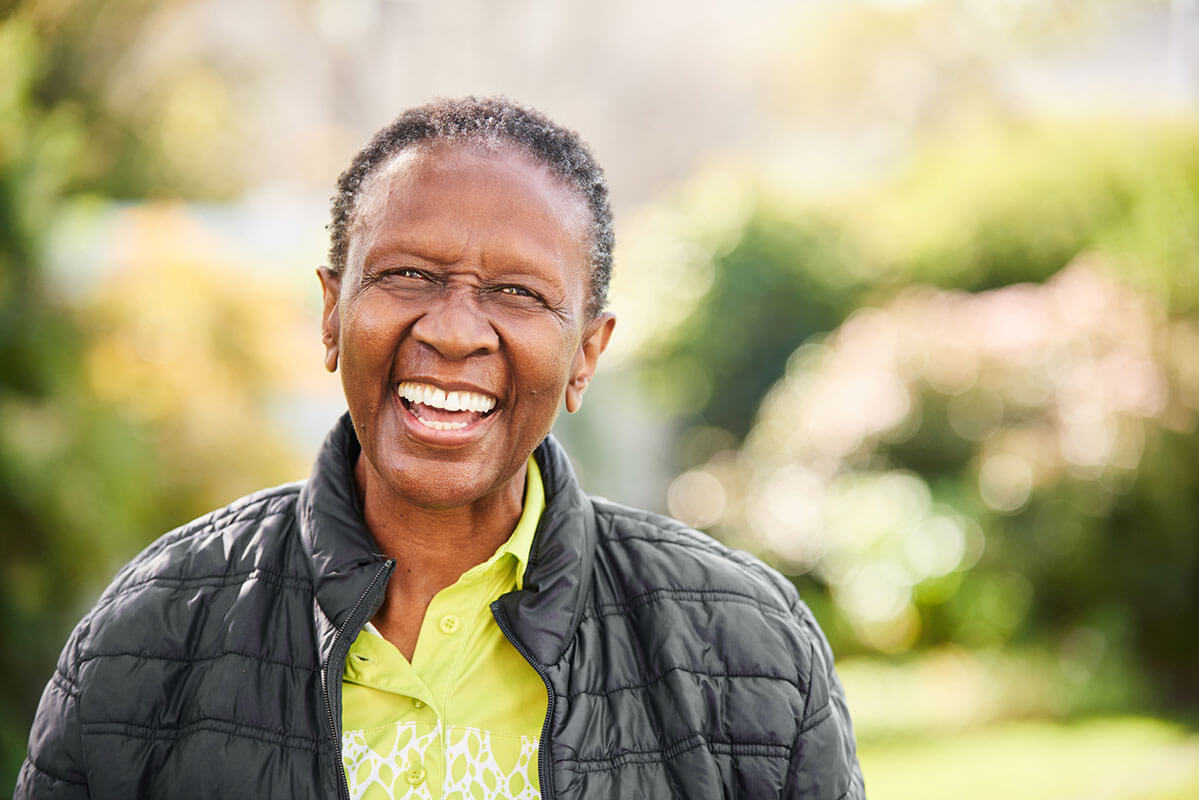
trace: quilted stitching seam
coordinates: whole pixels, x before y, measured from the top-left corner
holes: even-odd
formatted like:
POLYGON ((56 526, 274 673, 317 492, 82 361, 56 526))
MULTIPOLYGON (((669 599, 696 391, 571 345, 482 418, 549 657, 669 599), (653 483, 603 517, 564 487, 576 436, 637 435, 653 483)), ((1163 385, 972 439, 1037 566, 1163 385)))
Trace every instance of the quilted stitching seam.
POLYGON ((640 683, 615 687, 605 690, 594 690, 584 689, 572 692, 567 696, 572 699, 582 696, 607 697, 625 691, 645 690, 666 679, 669 675, 680 672, 692 675, 698 675, 718 679, 759 679, 783 682, 791 685, 802 692, 802 686, 795 679, 781 675, 739 672, 711 672, 683 667, 673 667, 652 678, 640 683))
POLYGON ((76 785, 86 786, 86 782, 72 779, 58 774, 39 764, 30 757, 26 761, 33 769, 47 776, 54 781, 76 785))
POLYGON ((217 718, 203 718, 179 727, 142 725, 130 722, 83 722, 82 726, 86 733, 94 735, 116 735, 151 740, 179 740, 201 732, 214 732, 279 745, 283 747, 312 753, 323 752, 327 747, 318 739, 243 724, 217 718))
POLYGON ((717 601, 750 605, 765 613, 789 620, 794 618, 792 614, 785 610, 764 602, 759 598, 749 594, 722 590, 678 589, 661 588, 630 597, 627 601, 598 603, 584 611, 583 620, 602 617, 625 614, 633 610, 664 599, 680 602, 698 602, 717 601))
POLYGON ((176 588, 228 587, 239 586, 251 580, 258 580, 282 588, 301 590, 312 590, 312 580, 305 576, 288 574, 264 568, 256 568, 244 571, 191 577, 153 576, 123 585, 120 589, 104 597, 96 606, 97 610, 127 596, 148 585, 158 585, 176 588))
POLYGON ((704 746, 714 754, 740 756, 752 756, 789 759, 792 750, 789 746, 771 742, 732 742, 708 739, 700 732, 693 733, 659 750, 637 751, 625 751, 610 757, 594 758, 570 758, 555 756, 555 766, 571 772, 582 773, 606 771, 628 764, 646 764, 663 763, 674 759, 683 754, 704 746))
POLYGON ((135 658, 145 661, 160 661, 172 663, 194 664, 221 660, 231 656, 243 658, 270 665, 282 667, 307 673, 318 673, 321 667, 315 663, 301 664, 279 659, 272 659, 253 653, 226 650, 219 653, 205 656, 195 655, 180 656, 164 655, 141 652, 123 652, 91 653, 79 660, 81 665, 93 660, 102 659, 112 659, 126 657, 135 658))

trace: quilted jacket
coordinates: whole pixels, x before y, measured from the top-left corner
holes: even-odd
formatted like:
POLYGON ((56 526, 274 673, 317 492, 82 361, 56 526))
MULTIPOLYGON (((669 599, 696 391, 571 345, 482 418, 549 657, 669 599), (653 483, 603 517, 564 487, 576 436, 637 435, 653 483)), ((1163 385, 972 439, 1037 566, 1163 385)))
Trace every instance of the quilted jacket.
MULTIPOLYGON (((309 481, 256 493, 163 536, 125 567, 70 637, 41 701, 16 791, 17 798, 335 798, 347 796, 339 755, 341 675, 349 645, 380 604, 394 567, 364 528, 351 473, 360 447, 346 415, 327 438, 309 481)), ((788 581, 760 563, 670 519, 587 496, 581 492, 563 450, 550 437, 536 450, 548 496, 522 589, 505 595, 491 605, 497 624, 546 682, 549 699, 539 761, 543 798, 859 798, 865 796, 849 717, 825 637, 788 581)))

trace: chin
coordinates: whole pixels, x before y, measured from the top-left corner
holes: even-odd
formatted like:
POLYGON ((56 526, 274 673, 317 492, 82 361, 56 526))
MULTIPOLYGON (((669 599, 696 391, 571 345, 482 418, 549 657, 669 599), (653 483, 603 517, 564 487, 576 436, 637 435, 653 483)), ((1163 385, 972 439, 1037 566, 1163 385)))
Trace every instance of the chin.
POLYGON ((486 499, 504 486, 508 482, 502 476, 479 474, 460 462, 447 462, 430 464, 412 465, 390 471, 385 480, 395 495, 414 506, 431 510, 445 510, 470 506, 486 499), (414 474, 419 474, 421 480, 413 481, 414 474))

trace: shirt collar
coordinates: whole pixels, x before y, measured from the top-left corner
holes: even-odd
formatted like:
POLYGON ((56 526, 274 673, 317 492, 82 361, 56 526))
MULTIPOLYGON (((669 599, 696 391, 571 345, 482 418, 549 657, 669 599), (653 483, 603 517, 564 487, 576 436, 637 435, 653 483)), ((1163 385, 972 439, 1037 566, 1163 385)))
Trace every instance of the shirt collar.
POLYGON ((516 584, 518 589, 523 589, 523 581, 536 531, 545 507, 545 498, 544 487, 539 468, 535 459, 530 455, 528 462, 524 503, 521 517, 512 535, 502 548, 517 558, 516 584))
POLYGON ((522 513, 512 534, 496 551, 489 559, 465 572, 461 579, 470 580, 486 573, 498 564, 506 554, 515 558, 516 562, 515 580, 517 589, 523 589, 523 581, 536 531, 542 514, 545 508, 545 496, 544 487, 539 468, 535 459, 531 455, 527 463, 525 492, 522 513))

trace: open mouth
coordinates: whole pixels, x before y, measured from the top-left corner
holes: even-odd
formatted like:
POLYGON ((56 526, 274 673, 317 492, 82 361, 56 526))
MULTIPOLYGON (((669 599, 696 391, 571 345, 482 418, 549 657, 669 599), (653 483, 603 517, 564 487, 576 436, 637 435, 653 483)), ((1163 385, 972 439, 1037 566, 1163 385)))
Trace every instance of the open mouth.
POLYGON ((431 430, 448 431, 463 429, 493 413, 497 405, 497 399, 489 395, 467 391, 446 391, 429 384, 406 381, 398 383, 396 391, 402 405, 420 423, 431 430))

